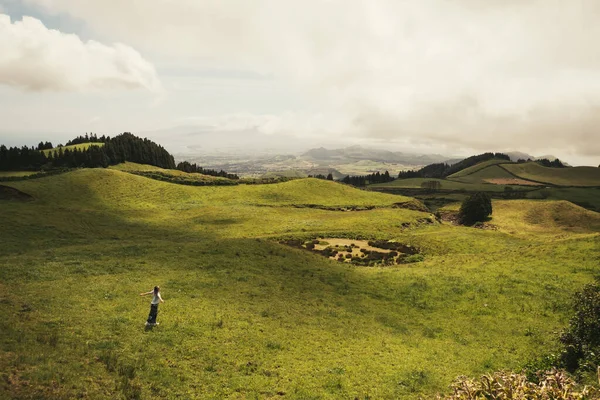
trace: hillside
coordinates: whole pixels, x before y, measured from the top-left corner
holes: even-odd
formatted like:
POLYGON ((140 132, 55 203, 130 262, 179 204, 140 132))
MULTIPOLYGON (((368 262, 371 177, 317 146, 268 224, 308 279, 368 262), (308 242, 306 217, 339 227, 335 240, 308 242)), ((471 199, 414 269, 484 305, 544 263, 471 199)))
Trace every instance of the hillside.
POLYGON ((58 153, 59 149, 72 151, 76 149, 77 150, 87 150, 89 147, 94 146, 100 146, 98 147, 104 146, 104 143, 99 142, 96 142, 92 143, 83 143, 59 147, 50 149, 40 150, 47 156, 51 153, 54 155, 58 153))
POLYGON ((470 175, 485 168, 498 164, 505 164, 510 162, 504 159, 492 159, 487 161, 481 162, 470 167, 468 167, 448 176, 447 178, 450 179, 460 178, 465 176, 470 175))
POLYGON ((504 168, 511 173, 521 178, 560 186, 600 186, 600 168, 590 167, 551 168, 545 167, 533 162, 527 163, 503 165, 504 168))
POLYGON ((555 348, 554 333, 566 325, 570 295, 596 274, 600 235, 594 215, 567 203, 524 201, 494 202, 497 231, 438 224, 429 214, 395 207, 409 198, 358 190, 342 184, 316 179, 302 179, 279 184, 195 187, 157 181, 115 169, 81 169, 59 175, 3 184, 33 197, 32 201, 0 200, 0 329, 2 333, 0 396, 8 398, 323 398, 429 398, 446 388, 459 375, 475 376, 488 371, 519 367, 532 356, 555 348), (418 249, 420 256, 411 265, 357 267, 279 243, 282 238, 305 240, 322 237, 392 239, 418 249), (166 303, 159 307, 159 327, 144 331, 149 299, 138 296, 159 283, 166 303))

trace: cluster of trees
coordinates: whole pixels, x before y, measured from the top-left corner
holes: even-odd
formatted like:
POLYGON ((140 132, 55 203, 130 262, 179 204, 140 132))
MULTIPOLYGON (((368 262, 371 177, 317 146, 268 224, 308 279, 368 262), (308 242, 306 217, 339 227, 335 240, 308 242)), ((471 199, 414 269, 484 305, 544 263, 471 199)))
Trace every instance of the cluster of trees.
POLYGON ((102 135, 99 139, 95 133, 91 133, 91 134, 86 133, 85 136, 81 135, 71 140, 66 143, 66 146, 87 143, 105 143, 111 140, 109 136, 102 135))
POLYGON ((43 142, 41 141, 38 145, 36 149, 39 150, 48 150, 53 148, 53 146, 51 142, 43 142))
POLYGON ((391 176, 387 170, 383 173, 378 172, 363 176, 347 176, 341 180, 344 183, 359 187, 366 186, 367 184, 384 183, 392 181, 396 178, 391 176))
MULTIPOLYGON (((142 139, 127 132, 113 138, 103 137, 105 141, 103 146, 94 145, 84 149, 74 148, 70 149, 59 147, 51 151, 44 152, 34 147, 14 147, 8 148, 4 145, 0 145, 0 170, 36 170, 60 168, 95 167, 105 167, 127 161, 152 165, 173 170, 176 166, 173 157, 161 146, 147 139, 142 139)), ((43 147, 47 147, 46 143, 41 143, 43 147)), ((74 139, 79 141, 81 137, 74 139)))
POLYGON ((469 157, 457 163, 451 165, 444 163, 436 163, 428 165, 416 171, 401 171, 398 176, 399 179, 414 178, 435 178, 442 179, 457 172, 487 160, 494 159, 504 159, 510 162, 510 158, 508 155, 501 153, 493 153, 489 152, 469 157))
POLYGON ((557 168, 566 168, 566 167, 558 158, 552 161, 551 161, 547 159, 540 159, 536 160, 537 163, 541 165, 546 167, 557 168))
POLYGON ((222 170, 218 171, 201 167, 196 164, 192 164, 186 161, 177 164, 176 169, 189 173, 198 173, 211 176, 222 177, 235 180, 239 179, 239 175, 228 173, 222 170))
POLYGON ((310 178, 315 178, 320 179, 333 181, 334 179, 332 173, 330 173, 326 176, 322 174, 310 175, 307 176, 310 178))

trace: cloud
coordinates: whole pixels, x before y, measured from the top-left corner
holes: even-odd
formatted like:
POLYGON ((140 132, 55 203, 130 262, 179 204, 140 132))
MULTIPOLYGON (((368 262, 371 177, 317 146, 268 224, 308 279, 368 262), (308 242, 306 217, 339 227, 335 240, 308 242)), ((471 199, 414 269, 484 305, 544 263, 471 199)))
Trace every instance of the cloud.
POLYGON ((95 41, 82 42, 78 36, 46 28, 41 21, 30 17, 23 17, 22 21, 11 22, 9 15, 0 14, 0 83, 32 91, 80 91, 100 89, 129 89, 142 88, 154 91, 160 90, 160 83, 153 65, 147 61, 133 48, 119 43, 108 46, 95 41))
MULTIPOLYGON (((274 77, 285 84, 289 91, 306 99, 305 109, 314 111, 313 123, 298 123, 298 119, 281 116, 262 126, 270 132, 295 132, 299 135, 325 133, 382 140, 437 143, 449 147, 494 150, 498 147, 568 149, 583 154, 600 156, 600 137, 597 118, 600 101, 600 3, 595 0, 549 3, 544 0, 433 0, 411 1, 385 0, 309 0, 303 1, 257 0, 250 2, 214 0, 147 1, 125 0, 82 1, 76 0, 25 0, 51 13, 65 13, 85 21, 97 35, 115 40, 125 40, 164 62, 215 68, 243 69, 274 77)), ((290 110, 298 116, 307 110, 290 110)))

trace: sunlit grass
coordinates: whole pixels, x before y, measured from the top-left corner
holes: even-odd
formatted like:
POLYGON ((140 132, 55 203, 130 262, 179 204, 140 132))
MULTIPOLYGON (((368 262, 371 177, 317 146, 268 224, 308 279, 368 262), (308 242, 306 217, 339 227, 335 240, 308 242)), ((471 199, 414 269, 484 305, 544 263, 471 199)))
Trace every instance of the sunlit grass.
POLYGON ((554 348, 554 333, 566 323, 570 294, 597 274, 600 239, 597 215, 565 203, 520 201, 495 202, 492 223, 500 228, 495 232, 433 223, 430 214, 393 207, 409 198, 362 191, 331 182, 308 178, 275 185, 223 187, 186 187, 157 181, 114 170, 88 169, 45 178, 8 184, 35 197, 35 202, 0 202, 0 355, 0 394, 16 398, 280 398, 300 399, 377 398, 417 398, 445 390, 456 376, 517 367, 532 356, 554 348), (368 237, 397 240, 421 248, 424 262, 385 268, 354 267, 276 243, 279 237, 368 237), (159 306, 159 328, 143 330, 149 301, 138 294, 160 284, 166 303, 159 306), (347 206, 376 207, 365 211, 340 211, 347 206))

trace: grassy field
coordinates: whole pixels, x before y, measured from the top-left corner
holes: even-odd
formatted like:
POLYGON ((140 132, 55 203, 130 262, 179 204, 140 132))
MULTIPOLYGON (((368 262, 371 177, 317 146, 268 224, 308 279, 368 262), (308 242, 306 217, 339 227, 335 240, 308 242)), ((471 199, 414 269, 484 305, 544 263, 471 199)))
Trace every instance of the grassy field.
POLYGON ((509 172, 521 178, 547 183, 560 186, 593 186, 600 187, 600 168, 594 167, 549 168, 542 166, 535 162, 518 164, 509 164, 503 165, 509 172))
POLYGON ((442 179, 428 178, 419 178, 397 179, 391 182, 378 184, 369 185, 369 189, 383 189, 388 188, 392 189, 397 188, 423 188, 421 186, 424 182, 437 181, 441 183, 441 190, 453 190, 476 191, 484 191, 503 192, 507 186, 511 187, 515 190, 531 190, 532 188, 527 186, 515 185, 500 185, 488 183, 483 183, 479 175, 472 179, 470 175, 469 177, 459 178, 464 179, 469 181, 462 182, 462 181, 442 179))
MULTIPOLYGON (((84 143, 73 145, 66 146, 62 146, 63 151, 69 149, 67 150, 72 150, 76 149, 80 150, 84 150, 90 147, 91 146, 104 146, 104 143, 98 142, 99 143, 93 142, 95 143, 84 143)), ((42 151, 47 157, 52 151, 52 153, 57 152, 59 148, 55 148, 51 149, 43 150, 42 151)))
POLYGON ((556 347, 554 334, 566 325, 570 295, 597 274, 600 240, 598 215, 564 202, 536 201, 495 201, 493 219, 497 232, 436 223, 427 213, 392 207, 408 198, 359 190, 329 181, 306 179, 271 185, 220 187, 192 187, 160 182, 113 169, 82 169, 56 176, 5 184, 34 196, 32 202, 3 201, 0 205, 0 398, 186 398, 387 399, 429 397, 446 389, 454 377, 519 366, 528 359, 556 347), (279 244, 279 238, 335 237, 392 239, 418 247, 424 256, 423 262, 391 267, 357 267, 279 244), (138 296, 159 283, 166 303, 159 306, 160 327, 144 330, 149 299, 138 296), (365 211, 339 211, 299 206, 333 207, 376 207, 365 211))
POLYGON ((474 173, 488 167, 499 164, 506 164, 511 162, 504 159, 490 159, 492 160, 485 161, 464 169, 453 174, 448 176, 449 179, 460 178, 474 173))
POLYGON ((39 172, 40 171, 0 171, 0 178, 11 177, 23 177, 35 174, 39 172))
POLYGON ((494 179, 510 179, 515 177, 504 169, 501 168, 497 165, 491 165, 484 168, 479 169, 469 174, 456 177, 452 178, 452 180, 468 183, 475 183, 473 184, 482 183, 489 183, 488 179, 489 180, 494 179))
POLYGON ((133 173, 159 180, 166 180, 174 183, 187 184, 206 184, 231 183, 230 179, 197 173, 189 173, 175 169, 165 169, 154 166, 129 162, 127 162, 108 167, 108 168, 120 171, 133 173))

